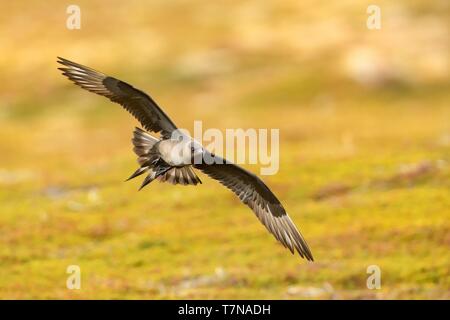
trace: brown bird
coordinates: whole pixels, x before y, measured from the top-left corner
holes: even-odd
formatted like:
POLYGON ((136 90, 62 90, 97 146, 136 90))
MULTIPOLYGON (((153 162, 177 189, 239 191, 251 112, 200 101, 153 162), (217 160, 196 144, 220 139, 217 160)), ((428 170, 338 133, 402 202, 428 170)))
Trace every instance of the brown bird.
POLYGON ((135 117, 147 131, 160 134, 159 138, 154 137, 142 129, 135 128, 132 142, 140 167, 127 179, 129 180, 145 173, 148 173, 142 184, 141 189, 155 179, 175 184, 190 185, 196 185, 201 182, 193 169, 197 169, 216 180, 236 194, 242 202, 252 209, 258 218, 273 236, 293 253, 297 251, 301 257, 313 262, 313 257, 307 243, 290 218, 281 203, 261 179, 252 173, 204 149, 199 143, 179 132, 177 127, 150 96, 126 83, 85 66, 75 63, 63 58, 58 57, 58 62, 64 66, 59 68, 63 74, 77 85, 91 92, 104 96, 121 105, 135 117))

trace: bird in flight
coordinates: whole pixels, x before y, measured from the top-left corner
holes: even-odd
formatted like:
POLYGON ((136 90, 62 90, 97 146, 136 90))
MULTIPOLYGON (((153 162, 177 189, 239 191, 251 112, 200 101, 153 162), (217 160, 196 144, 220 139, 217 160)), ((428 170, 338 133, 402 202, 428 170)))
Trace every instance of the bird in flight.
POLYGON ((242 202, 252 209, 261 222, 274 237, 294 254, 296 250, 302 258, 313 261, 313 257, 307 243, 290 218, 281 203, 263 181, 254 174, 229 161, 214 154, 202 147, 199 143, 179 132, 178 128, 151 97, 142 91, 120 80, 66 59, 58 57, 58 63, 64 66, 59 68, 63 75, 82 88, 94 93, 104 96, 121 105, 137 119, 145 130, 136 127, 133 133, 132 143, 140 166, 129 178, 129 180, 146 173, 141 189, 156 179, 174 184, 189 185, 195 185, 202 183, 193 169, 199 170, 211 178, 216 180, 236 194, 242 202), (161 133, 158 139, 147 132, 161 133))

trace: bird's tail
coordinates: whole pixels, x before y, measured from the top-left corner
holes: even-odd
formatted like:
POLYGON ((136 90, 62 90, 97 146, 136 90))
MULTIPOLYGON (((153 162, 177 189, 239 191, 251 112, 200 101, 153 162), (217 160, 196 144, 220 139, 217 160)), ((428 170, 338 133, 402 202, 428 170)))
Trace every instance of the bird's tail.
POLYGON ((148 174, 140 188, 142 188, 157 178, 162 182, 168 182, 173 184, 192 185, 196 185, 202 182, 195 173, 190 165, 181 167, 167 167, 158 165, 158 155, 152 152, 152 149, 159 139, 157 139, 141 129, 136 127, 133 133, 133 137, 132 142, 134 146, 133 150, 138 157, 138 161, 140 168, 133 173, 127 180, 129 180, 148 172, 148 174))
POLYGON ((192 185, 197 185, 198 183, 202 183, 201 181, 195 173, 192 167, 189 164, 188 166, 178 167, 173 167, 164 174, 158 177, 161 182, 168 182, 173 184, 192 185))

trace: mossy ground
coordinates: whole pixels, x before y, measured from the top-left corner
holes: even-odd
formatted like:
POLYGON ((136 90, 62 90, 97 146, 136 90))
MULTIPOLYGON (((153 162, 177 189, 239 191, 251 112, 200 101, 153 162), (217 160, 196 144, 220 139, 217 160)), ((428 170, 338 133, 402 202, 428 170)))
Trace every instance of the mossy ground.
MULTIPOLYGON (((441 37, 440 28, 446 19, 444 10, 425 1, 400 1, 396 8, 381 2, 386 21, 381 31, 369 31, 365 25, 367 2, 319 4, 314 1, 299 1, 231 3, 227 6, 205 1, 191 4, 182 1, 146 3, 135 1, 78 1, 82 11, 82 30, 69 31, 65 27, 65 5, 60 2, 17 2, 0 12, 1 80, 0 122, 0 298, 102 299, 107 298, 208 298, 293 299, 316 298, 449 298, 450 276, 449 89, 448 72, 435 66, 443 54, 448 68, 448 37, 441 37), (137 193, 140 181, 123 182, 137 168, 130 140, 136 121, 118 106, 72 85, 56 71, 57 54, 117 76, 152 94, 179 126, 191 129, 194 120, 203 120, 203 128, 280 128, 280 169, 277 175, 263 177, 280 199, 309 242, 317 262, 308 263, 292 255, 272 238, 250 210, 219 184, 201 175, 204 184, 197 187, 172 186, 156 182, 137 193), (355 46, 381 53, 381 60, 399 73, 374 71, 375 83, 358 82, 345 59, 355 46), (74 264, 81 266, 81 290, 66 289, 66 266, 74 264), (383 273, 381 290, 366 289, 367 266, 378 265, 383 273), (391 13, 400 11, 401 23, 396 25, 391 13)), ((257 173, 258 166, 247 166, 257 173)))

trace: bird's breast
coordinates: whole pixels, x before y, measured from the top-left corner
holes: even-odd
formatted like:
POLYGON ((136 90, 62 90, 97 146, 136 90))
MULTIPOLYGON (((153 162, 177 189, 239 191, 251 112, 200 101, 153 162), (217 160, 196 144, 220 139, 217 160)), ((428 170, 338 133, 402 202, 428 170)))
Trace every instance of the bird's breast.
POLYGON ((162 159, 167 163, 172 166, 180 166, 190 164, 190 149, 188 145, 183 141, 169 140, 163 140, 158 143, 158 151, 162 159))

